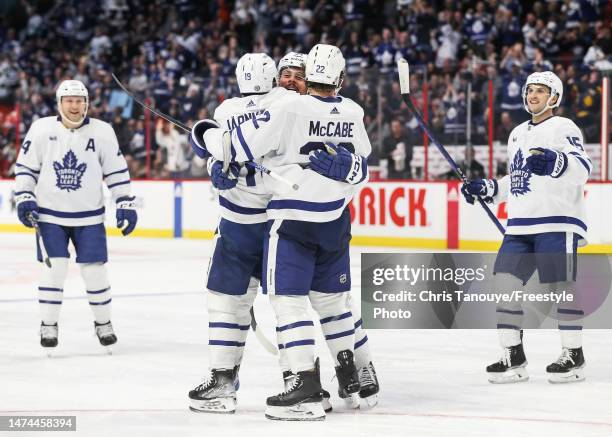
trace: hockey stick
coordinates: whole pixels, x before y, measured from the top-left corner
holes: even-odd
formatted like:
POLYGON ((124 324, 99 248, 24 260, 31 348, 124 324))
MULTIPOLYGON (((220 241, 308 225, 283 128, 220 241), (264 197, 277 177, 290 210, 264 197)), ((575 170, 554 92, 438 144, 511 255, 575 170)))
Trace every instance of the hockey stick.
MULTIPOLYGON (((401 95, 403 100, 416 119, 418 123, 434 145, 435 145, 451 167, 455 174, 461 179, 463 183, 467 183, 467 178, 463 172, 446 150, 436 139, 425 122, 417 109, 414 105, 410 97, 409 82, 409 67, 407 61, 402 58, 397 61, 401 95)), ((476 196, 477 200, 500 232, 504 235, 505 229, 481 197, 476 196)))
POLYGON ((26 216, 28 220, 32 225, 35 230, 37 241, 39 245, 44 263, 46 264, 48 268, 52 267, 48 254, 46 250, 38 222, 38 221, 30 211, 26 216))
POLYGON ((261 345, 270 353, 274 355, 278 355, 278 350, 265 336, 258 327, 258 325, 256 321, 253 306, 250 310, 251 318, 251 327, 261 345))
MULTIPOLYGON (((191 133, 191 129, 183 123, 167 114, 157 110, 138 99, 135 95, 124 86, 114 73, 110 73, 113 79, 124 92, 138 104, 152 113, 176 126, 189 134, 191 133)), ((246 161, 245 164, 265 174, 297 191, 300 188, 298 184, 294 183, 256 162, 252 161, 246 161)), ((229 156, 230 153, 231 143, 228 144, 224 143, 224 156, 229 156)), ((227 173, 229 166, 229 161, 224 161, 223 171, 227 173)))

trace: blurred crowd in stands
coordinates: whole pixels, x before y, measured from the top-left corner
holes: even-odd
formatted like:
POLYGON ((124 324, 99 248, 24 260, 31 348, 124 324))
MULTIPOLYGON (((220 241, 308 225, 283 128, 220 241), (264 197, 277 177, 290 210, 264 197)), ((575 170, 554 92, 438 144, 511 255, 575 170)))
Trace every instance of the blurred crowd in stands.
POLYGON ((488 144, 489 80, 494 84, 494 139, 504 146, 511 128, 529 117, 523 109, 521 89, 529 72, 553 69, 565 84, 563 103, 557 113, 572 118, 583 129, 586 142, 598 142, 601 111, 601 76, 611 69, 611 28, 612 2, 605 0, 520 1, 514 0, 461 1, 388 0, 310 0, 288 1, 266 0, 224 0, 204 2, 193 0, 4 0, 0 9, 0 177, 12 177, 17 129, 21 139, 34 119, 55 114, 55 87, 64 77, 84 81, 90 93, 89 115, 111 122, 134 177, 181 178, 206 176, 204 163, 193 158, 184 132, 153 117, 147 134, 143 109, 122 93, 110 76, 114 72, 134 93, 187 125, 198 119, 210 117, 223 99, 239 95, 234 75, 235 64, 245 52, 266 52, 278 61, 288 51, 307 52, 316 43, 323 42, 340 46, 347 61, 346 79, 340 94, 356 100, 365 110, 367 126, 373 146, 371 165, 386 164, 388 178, 422 177, 411 173, 412 148, 423 143, 423 135, 401 101, 395 64, 399 56, 408 59, 412 73, 412 93, 421 106, 426 88, 428 121, 443 144, 465 145, 467 127, 467 83, 471 84, 471 144, 488 144), (13 108, 19 103, 19 127, 13 108), (147 157, 147 140, 152 151, 147 157))

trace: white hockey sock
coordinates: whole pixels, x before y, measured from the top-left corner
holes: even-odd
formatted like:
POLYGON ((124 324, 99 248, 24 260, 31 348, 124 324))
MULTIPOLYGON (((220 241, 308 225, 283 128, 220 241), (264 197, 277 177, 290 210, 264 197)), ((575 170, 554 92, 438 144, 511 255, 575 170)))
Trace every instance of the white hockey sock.
POLYGON ((50 258, 52 267, 48 268, 43 262, 42 267, 42 274, 38 289, 38 296, 41 318, 42 322, 47 325, 52 325, 58 322, 61 306, 63 299, 63 287, 67 273, 69 258, 55 258, 50 258))
POLYGON ((235 295, 229 295, 209 290, 207 293, 207 303, 209 319, 209 365, 211 369, 232 369, 236 363, 239 349, 241 351, 245 344, 244 340, 250 326, 250 322, 239 324, 237 314, 241 296, 235 295))
POLYGON ((556 314, 558 321, 558 327, 560 332, 562 347, 569 348, 577 348, 582 347, 582 333, 584 313, 580 296, 575 290, 575 284, 572 280, 551 284, 550 290, 560 294, 564 290, 573 294, 574 298, 572 302, 561 302, 557 305, 556 314))
POLYGON ((500 345, 505 348, 518 345, 521 342, 520 337, 520 331, 512 329, 498 329, 497 332, 500 345))
POLYGON ((277 317, 277 337, 279 341, 278 347, 285 350, 290 367, 293 373, 313 369, 315 360, 314 343, 314 324, 308 314, 307 296, 289 296, 270 294, 269 298, 277 317))
POLYGON ((370 353, 369 343, 366 331, 361 327, 362 323, 362 319, 360 317, 357 321, 355 316, 353 314, 353 319, 355 322, 355 342, 354 347, 355 365, 359 368, 367 366, 372 360, 371 351, 370 353))
POLYGON ((349 292, 349 307, 353 315, 353 319, 355 332, 354 357, 356 367, 359 368, 367 366, 372 360, 368 339, 366 331, 362 328, 362 324, 360 302, 361 301, 353 299, 349 292))
POLYGON ((87 296, 95 321, 100 324, 104 324, 109 322, 111 318, 111 304, 112 300, 110 287, 105 264, 101 263, 87 263, 81 265, 81 274, 85 283, 87 296))
POLYGON ((573 349, 582 347, 582 330, 560 330, 560 332, 562 347, 569 348, 573 349))
MULTIPOLYGON (((250 311, 256 298, 259 286, 259 280, 253 277, 250 280, 249 286, 245 295, 239 296, 237 312, 237 323, 241 326, 250 326, 251 320, 251 315, 250 311)), ((242 361, 244 349, 244 346, 238 346, 237 348, 235 360, 235 365, 240 365, 242 361)), ((250 329, 245 330, 240 330, 237 341, 240 343, 245 344, 250 329)))
POLYGON ((347 350, 353 351, 355 343, 355 335, 353 317, 349 307, 348 300, 349 292, 335 293, 326 293, 311 291, 310 298, 312 306, 319 316, 322 330, 327 344, 335 364, 335 366, 338 366, 337 356, 340 351, 347 350))
POLYGON ((289 371, 292 369, 291 368, 287 354, 286 349, 280 347, 282 344, 281 336, 282 337, 281 333, 277 329, 276 336, 277 344, 279 348, 279 367, 281 368, 281 372, 289 371))
MULTIPOLYGON (((520 331, 522 327, 524 313, 519 303, 513 302, 508 302, 503 304, 498 305, 496 309, 497 321, 498 337, 501 347, 517 346, 521 341, 520 336, 520 331)), ((497 292, 508 292, 512 290, 522 290, 523 286, 522 281, 511 274, 503 273, 499 273, 495 275, 494 288, 497 292)))

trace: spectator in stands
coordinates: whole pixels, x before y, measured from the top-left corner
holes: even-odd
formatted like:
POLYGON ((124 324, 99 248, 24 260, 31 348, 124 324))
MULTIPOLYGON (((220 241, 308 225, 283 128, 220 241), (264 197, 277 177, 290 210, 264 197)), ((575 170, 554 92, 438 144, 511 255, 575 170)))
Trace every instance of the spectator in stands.
POLYGON ((190 147, 186 137, 178 132, 174 126, 165 120, 160 119, 156 131, 156 142, 158 146, 157 157, 157 161, 161 161, 165 170, 171 178, 182 178, 186 176, 186 171, 189 167, 189 163, 187 157, 190 147))
POLYGON ((515 125, 509 112, 505 111, 501 112, 500 121, 497 126, 494 138, 498 140, 505 145, 508 140, 510 133, 514 129, 515 125))
MULTIPOLYGON (((475 155, 473 147, 465 147, 465 158, 461 160, 457 161, 458 166, 460 167, 467 178, 471 180, 476 179, 481 179, 485 177, 485 173, 484 166, 479 162, 475 159, 475 155)), ((441 179, 448 180, 454 180, 458 178, 456 174, 451 168, 448 172, 441 176, 441 179)))
POLYGON ((388 75, 394 71, 395 57, 397 49, 393 40, 391 30, 385 27, 382 31, 382 38, 375 50, 375 58, 381 74, 388 75))
POLYGON ((534 72, 548 71, 552 71, 553 67, 552 63, 544 59, 544 51, 538 47, 534 49, 534 56, 532 61, 528 62, 524 69, 526 74, 530 74, 534 72))
POLYGON ((514 60, 511 68, 511 72, 504 77, 501 92, 501 109, 508 112, 511 116, 515 124, 523 120, 524 116, 523 101, 521 92, 525 79, 521 71, 521 64, 518 60, 514 60))
POLYGON ((387 160, 387 177, 390 179, 409 179, 411 176, 411 170, 410 165, 412 158, 412 146, 405 132, 402 120, 397 117, 391 121, 390 129, 391 129, 390 135, 383 140, 383 147, 382 158, 387 160))
POLYGON ((487 12, 483 1, 478 1, 475 12, 471 7, 467 10, 463 24, 463 32, 468 38, 469 43, 476 53, 481 55, 483 54, 486 43, 493 34, 493 24, 491 15, 487 12))

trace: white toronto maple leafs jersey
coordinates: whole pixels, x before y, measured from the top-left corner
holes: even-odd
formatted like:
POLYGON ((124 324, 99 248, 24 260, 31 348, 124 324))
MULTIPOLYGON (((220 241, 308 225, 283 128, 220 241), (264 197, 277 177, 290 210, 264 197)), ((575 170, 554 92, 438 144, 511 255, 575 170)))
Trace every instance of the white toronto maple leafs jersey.
MULTIPOLYGON (((239 163, 264 155, 263 164, 288 180, 299 185, 299 190, 294 190, 269 177, 263 180, 272 197, 266 208, 269 219, 286 219, 316 222, 328 222, 338 218, 359 187, 367 182, 367 174, 356 184, 332 180, 308 168, 310 153, 318 149, 325 150, 325 142, 331 142, 340 145, 357 154, 367 158, 371 152, 371 145, 363 121, 364 111, 358 104, 345 97, 321 97, 291 93, 275 100, 265 111, 231 131, 232 153, 239 163)), ((214 145, 208 150, 217 157, 223 153, 214 145)))
POLYGON ((65 127, 61 122, 59 117, 46 117, 33 122, 22 144, 16 165, 16 196, 27 194, 35 196, 39 209, 40 221, 67 226, 82 226, 103 223, 105 210, 102 184, 104 180, 115 199, 130 194, 130 176, 126 162, 120 151, 114 130, 108 123, 88 117, 79 128, 73 129, 65 127))
POLYGON ((499 181, 499 191, 495 201, 507 201, 508 222, 506 233, 516 235, 550 232, 574 232, 581 237, 580 245, 586 244, 587 227, 584 197, 584 186, 592 169, 592 164, 583 147, 583 138, 580 130, 576 124, 568 118, 554 116, 538 123, 525 122, 515 128, 509 136, 508 143, 509 174, 499 181), (546 148, 565 154, 567 158, 567 166, 558 177, 534 175, 526 166, 526 160, 530 155, 530 148, 546 148))
MULTIPOLYGON (((247 224, 267 222, 266 207, 272 196, 265 189, 262 173, 248 166, 243 166, 240 171, 236 188, 228 190, 219 190, 219 203, 221 207, 221 217, 234 222, 247 224)), ((215 109, 214 118, 224 130, 230 130, 260 114, 276 99, 293 92, 277 87, 266 94, 232 98, 224 101, 215 109)), ((261 163, 261 157, 254 157, 254 161, 261 163)))

